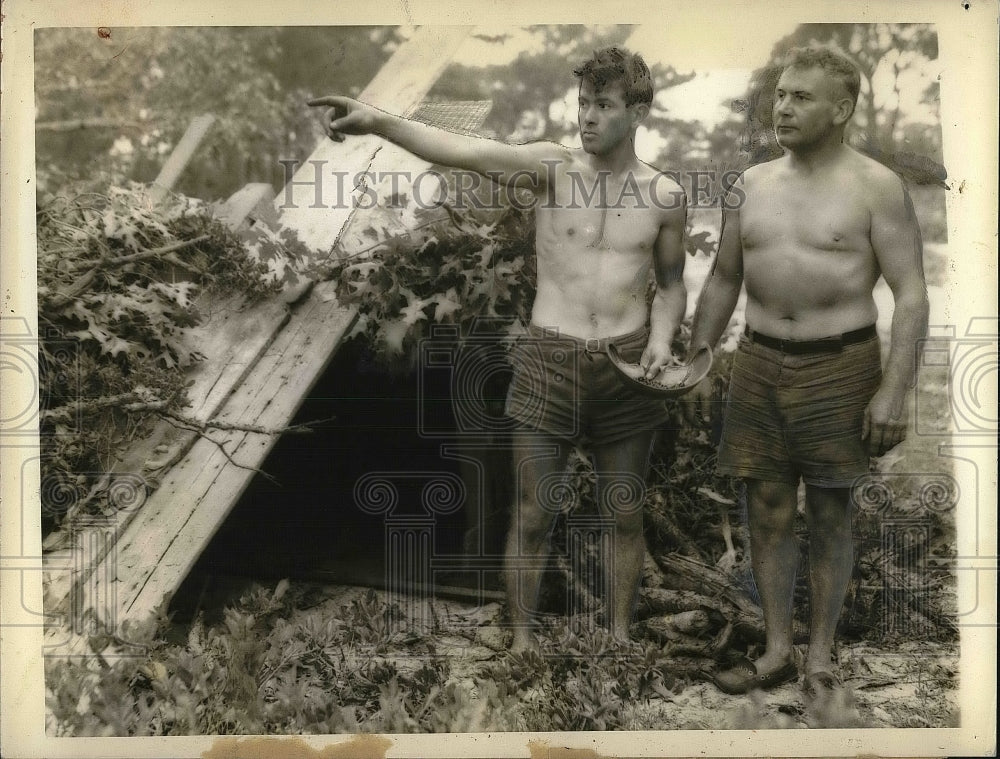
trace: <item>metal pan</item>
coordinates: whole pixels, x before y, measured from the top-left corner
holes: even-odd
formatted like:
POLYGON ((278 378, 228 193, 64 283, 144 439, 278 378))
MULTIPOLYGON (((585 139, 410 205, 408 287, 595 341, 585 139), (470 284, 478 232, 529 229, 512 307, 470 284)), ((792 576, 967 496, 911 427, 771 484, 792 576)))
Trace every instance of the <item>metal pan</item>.
POLYGON ((702 348, 685 364, 664 367, 654 379, 645 379, 643 369, 636 363, 629 363, 624 361, 615 345, 608 343, 607 354, 618 374, 626 384, 644 395, 666 399, 680 396, 689 391, 709 373, 713 362, 712 350, 707 346, 702 348))

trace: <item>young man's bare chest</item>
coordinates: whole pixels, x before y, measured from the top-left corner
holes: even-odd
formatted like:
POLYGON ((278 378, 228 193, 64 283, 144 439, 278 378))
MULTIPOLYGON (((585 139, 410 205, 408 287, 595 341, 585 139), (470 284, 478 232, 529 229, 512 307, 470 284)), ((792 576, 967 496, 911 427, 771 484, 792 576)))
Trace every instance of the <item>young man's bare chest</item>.
POLYGON ((658 213, 636 205, 608 206, 593 203, 575 207, 558 205, 539 206, 536 211, 536 244, 538 284, 534 318, 559 324, 571 334, 618 334, 632 330, 647 319, 646 293, 653 261, 653 253, 660 226, 658 213))
POLYGON ((630 266, 650 260, 660 228, 663 214, 652 194, 651 177, 631 172, 615 175, 608 173, 595 173, 576 168, 562 174, 549 192, 546 202, 540 205, 537 212, 539 255, 574 255, 584 259, 595 259, 630 266))
POLYGON ((605 257, 616 257, 651 256, 660 227, 658 216, 651 209, 613 205, 601 207, 596 203, 591 206, 539 208, 536 219, 540 242, 544 240, 546 247, 553 247, 563 250, 572 250, 583 256, 598 253, 605 257))

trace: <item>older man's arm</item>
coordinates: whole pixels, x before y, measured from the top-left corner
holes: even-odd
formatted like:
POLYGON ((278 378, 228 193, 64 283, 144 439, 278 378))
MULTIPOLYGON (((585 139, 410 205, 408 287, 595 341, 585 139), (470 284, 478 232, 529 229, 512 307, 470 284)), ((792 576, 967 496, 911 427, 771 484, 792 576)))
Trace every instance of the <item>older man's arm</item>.
POLYGON ((909 194, 900 179, 886 170, 874 187, 870 239, 881 271, 894 296, 895 308, 892 319, 890 352, 884 369, 882 383, 866 409, 863 431, 873 455, 881 455, 905 439, 907 420, 905 410, 906 395, 913 384, 920 343, 927 333, 929 306, 923 268, 923 252, 920 231, 909 194))
MULTIPOLYGON (((714 349, 729 322, 738 301, 743 282, 743 261, 740 228, 740 217, 737 199, 740 194, 731 192, 724 206, 719 250, 715 262, 699 296, 694 318, 689 351, 693 353, 705 345, 714 349)), ((711 383, 706 379, 684 397, 685 414, 690 424, 698 423, 699 413, 703 422, 708 422, 712 391, 711 383)))

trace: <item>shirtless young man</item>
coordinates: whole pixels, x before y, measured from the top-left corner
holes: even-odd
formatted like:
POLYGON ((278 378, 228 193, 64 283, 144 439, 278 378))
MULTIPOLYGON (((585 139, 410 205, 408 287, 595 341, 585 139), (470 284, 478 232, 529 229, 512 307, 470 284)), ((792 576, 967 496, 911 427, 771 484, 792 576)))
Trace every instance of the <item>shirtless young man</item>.
POLYGON ((645 551, 642 529, 642 507, 649 452, 656 428, 667 418, 661 403, 636 396, 617 379, 604 352, 609 341, 616 343, 626 360, 641 362, 651 378, 672 360, 670 344, 683 317, 686 299, 683 279, 686 202, 683 191, 671 179, 638 160, 634 148, 635 131, 649 113, 653 92, 650 71, 640 57, 617 48, 599 50, 575 72, 579 80, 579 122, 582 150, 543 141, 519 145, 456 134, 401 118, 337 95, 313 100, 308 104, 330 106, 323 119, 328 136, 374 133, 433 163, 478 172, 499 183, 531 189, 536 199, 537 290, 528 335, 513 348, 514 372, 506 411, 519 423, 513 442, 517 499, 506 546, 508 604, 514 631, 513 651, 536 650, 538 645, 532 629, 550 530, 559 505, 553 501, 564 480, 568 455, 575 444, 583 444, 592 456, 598 479, 598 504, 614 526, 610 572, 609 626, 618 638, 627 639, 645 551), (650 271, 655 273, 655 293, 650 306, 647 296, 650 271))
MULTIPOLYGON (((828 49, 811 48, 792 51, 775 89, 773 109, 774 129, 785 156, 748 169, 731 192, 723 213, 723 234, 715 267, 701 295, 693 327, 692 346, 716 344, 727 324, 744 283, 747 291, 747 327, 735 358, 719 460, 720 473, 746 478, 753 573, 762 600, 767 648, 760 658, 715 675, 716 685, 730 694, 774 686, 797 678, 792 636, 793 593, 799 551, 793 530, 799 478, 805 481, 810 558, 811 634, 805 665, 806 691, 812 695, 837 687, 832 660, 834 636, 853 568, 850 485, 869 470, 869 455, 880 456, 905 438, 904 399, 913 380, 917 343, 926 333, 928 309, 919 230, 906 189, 894 172, 843 144, 843 133, 858 101, 859 75, 851 61, 828 49), (871 292, 881 274, 895 297, 890 349, 883 374, 875 326, 877 311, 871 292)), ((704 382, 686 400, 691 416, 706 411, 711 392, 704 382)))

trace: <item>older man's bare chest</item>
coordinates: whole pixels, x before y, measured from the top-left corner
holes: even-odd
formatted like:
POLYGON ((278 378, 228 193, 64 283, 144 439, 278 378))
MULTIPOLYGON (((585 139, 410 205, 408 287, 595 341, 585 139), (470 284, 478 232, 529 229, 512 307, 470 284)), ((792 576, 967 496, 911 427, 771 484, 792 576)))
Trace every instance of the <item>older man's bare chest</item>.
POLYGON ((764 254, 776 250, 798 250, 812 252, 829 252, 834 259, 838 254, 871 253, 870 239, 871 216, 865 194, 861 189, 841 182, 803 181, 785 181, 770 179, 749 188, 740 210, 740 230, 744 255, 764 254))

